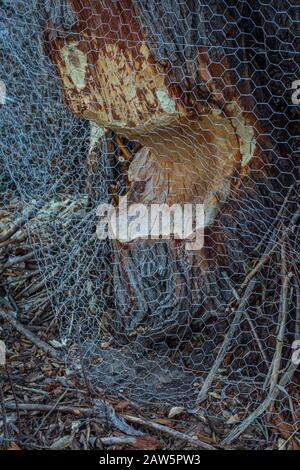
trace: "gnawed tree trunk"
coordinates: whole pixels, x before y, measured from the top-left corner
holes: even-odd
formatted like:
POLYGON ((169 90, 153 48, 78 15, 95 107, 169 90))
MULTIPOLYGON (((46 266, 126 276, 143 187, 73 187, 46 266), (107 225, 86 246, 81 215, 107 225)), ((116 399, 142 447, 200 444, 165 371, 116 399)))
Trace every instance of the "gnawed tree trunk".
POLYGON ((294 38, 291 16, 279 14, 274 18, 272 3, 278 12, 288 10, 289 2, 282 0, 274 2, 245 2, 200 1, 96 0, 49 0, 46 8, 48 19, 45 43, 61 77, 66 101, 74 113, 112 131, 128 144, 121 162, 116 159, 111 163, 122 177, 118 190, 119 195, 127 194, 130 202, 155 203, 203 203, 206 209, 205 230, 205 247, 200 251, 186 251, 184 242, 176 240, 136 240, 128 243, 114 242, 114 292, 116 309, 113 321, 115 335, 126 342, 135 338, 144 345, 188 334, 191 328, 217 313, 232 295, 222 272, 226 272, 233 282, 239 283, 253 260, 260 255, 255 249, 277 214, 295 175, 296 123, 289 106, 291 82, 299 78, 299 64, 291 53, 286 59, 285 54, 294 38))

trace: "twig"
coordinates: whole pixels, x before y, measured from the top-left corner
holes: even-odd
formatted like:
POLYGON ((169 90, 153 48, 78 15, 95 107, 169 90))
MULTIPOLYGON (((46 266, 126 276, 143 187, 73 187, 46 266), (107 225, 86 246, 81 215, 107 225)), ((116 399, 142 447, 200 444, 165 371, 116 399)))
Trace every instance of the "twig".
POLYGON ((80 335, 80 330, 79 321, 76 326, 76 330, 77 340, 79 351, 80 360, 81 368, 85 385, 87 390, 92 396, 96 395, 96 394, 91 385, 86 370, 84 362, 84 357, 83 353, 81 340, 80 335))
MULTIPOLYGON (((129 415, 123 415, 122 417, 127 421, 133 424, 137 424, 158 432, 160 432, 189 443, 197 447, 209 450, 215 450, 215 447, 207 443, 203 442, 184 433, 175 430, 169 427, 140 418, 129 415)), ((89 415, 96 416, 100 413, 96 406, 92 408, 90 407, 62 406, 57 406, 56 411, 65 413, 69 413, 79 415, 89 415)), ((20 403, 19 406, 20 410, 27 411, 50 411, 53 407, 53 405, 36 404, 20 403)), ((15 410, 16 408, 15 403, 4 403, 6 409, 15 410)))
POLYGON ((33 439, 36 436, 42 427, 45 421, 55 410, 61 401, 65 396, 69 390, 68 388, 67 388, 58 399, 51 409, 43 418, 40 424, 36 430, 33 435, 33 439))
POLYGON ((289 199, 291 194, 294 189, 295 185, 293 183, 289 189, 287 194, 277 214, 275 219, 267 230, 257 247, 256 246, 255 251, 259 252, 263 244, 270 234, 270 233, 274 231, 275 228, 278 221, 280 220, 286 206, 289 201, 290 203, 289 199))
POLYGON ((56 350, 44 341, 40 339, 34 334, 31 332, 15 318, 16 313, 12 311, 8 312, 0 310, 0 317, 4 320, 9 322, 17 331, 23 335, 30 341, 38 348, 42 350, 46 353, 58 359, 62 359, 62 354, 56 350))
POLYGON ((38 278, 34 280, 33 281, 33 282, 26 287, 20 292, 16 295, 16 299, 19 299, 23 297, 26 292, 27 296, 27 297, 34 294, 45 287, 45 279, 42 279, 38 278))
POLYGON ((250 281, 257 273, 269 259, 277 247, 278 247, 279 243, 285 241, 289 233, 292 231, 300 216, 300 207, 294 214, 288 226, 284 228, 283 234, 276 243, 276 236, 272 237, 265 250, 260 260, 250 273, 246 277, 239 289, 241 291, 247 286, 250 281))
POLYGON ((40 270, 35 270, 28 273, 18 277, 16 277, 5 282, 4 285, 6 286, 12 284, 28 279, 32 277, 40 274, 40 270))
POLYGON ((11 293, 10 289, 6 286, 3 286, 4 290, 6 294, 6 296, 12 309, 16 311, 18 315, 19 312, 19 308, 14 297, 11 293))
POLYGON ((98 442, 99 443, 106 445, 130 445, 135 446, 140 438, 133 437, 129 436, 107 436, 103 437, 98 437, 92 440, 94 440, 95 441, 91 443, 95 446, 98 442))
POLYGON ((24 230, 19 237, 15 238, 10 238, 0 244, 0 249, 2 250, 7 246, 15 244, 18 244, 24 242, 28 237, 28 232, 27 234, 24 230))
POLYGON ((5 233, 0 236, 0 243, 2 243, 8 240, 18 231, 24 226, 31 217, 33 215, 33 211, 32 211, 26 216, 28 217, 22 217, 17 220, 16 224, 12 227, 5 233))
POLYGON ((284 241, 281 248, 281 260, 282 264, 281 271, 282 280, 281 299, 280 306, 281 304, 281 312, 280 317, 279 328, 276 341, 276 349, 274 354, 272 370, 270 381, 270 388, 272 389, 277 383, 280 369, 284 337, 285 330, 287 317, 288 291, 288 287, 290 276, 290 274, 287 274, 286 257, 286 246, 284 241))
POLYGON ((298 271, 299 271, 296 265, 296 263, 292 263, 294 270, 295 287, 296 291, 296 309, 295 328, 295 338, 296 340, 300 339, 300 288, 298 276, 298 271))
POLYGON ((160 432, 189 443, 197 447, 209 450, 216 450, 215 447, 196 438, 191 437, 187 434, 183 433, 169 427, 151 421, 145 420, 141 418, 129 415, 124 415, 125 420, 129 421, 129 422, 143 426, 152 430, 160 432))
MULTIPOLYGON (((33 317, 29 322, 28 324, 29 326, 33 325, 40 316, 44 313, 48 306, 50 306, 50 302, 49 299, 46 298, 39 307, 33 317)), ((48 333, 48 328, 47 331, 48 333)))
POLYGON ((291 381, 296 369, 297 369, 297 365, 291 363, 279 382, 279 384, 270 389, 269 395, 266 398, 258 407, 255 411, 250 414, 243 422, 232 431, 228 435, 222 442, 223 446, 231 443, 239 437, 253 422, 268 409, 271 404, 277 397, 281 390, 281 388, 286 387, 287 383, 291 381))
POLYGON ((16 410, 18 425, 18 432, 20 435, 21 429, 21 422, 20 413, 18 405, 18 402, 15 389, 10 373, 9 369, 7 364, 6 363, 5 368, 6 372, 10 386, 14 399, 16 406, 16 410))
MULTIPOLYGON (((26 216, 23 216, 19 218, 16 222, 14 226, 13 226, 6 232, 0 236, 0 244, 7 241, 26 224, 33 217, 34 217, 38 210, 42 208, 44 205, 46 201, 43 199, 40 201, 28 212, 26 216)), ((48 197, 49 199, 51 193, 55 191, 58 185, 58 182, 56 182, 48 193, 48 197)), ((1 246, 0 246, 1 249, 3 247, 1 246)))
POLYGON ((197 398, 197 404, 199 404, 205 400, 207 396, 207 393, 213 381, 215 376, 223 362, 224 358, 234 336, 236 328, 240 321, 241 317, 244 312, 245 307, 253 290, 256 280, 252 279, 247 287, 243 296, 240 301, 235 314, 228 331, 225 337, 216 359, 201 389, 197 398))
POLYGON ((264 254, 260 260, 247 276, 245 278, 239 288, 239 291, 243 291, 244 289, 258 272, 264 265, 269 259, 277 247, 277 246, 276 242, 268 252, 264 254))
POLYGON ((21 264, 21 263, 34 258, 35 254, 35 252, 33 251, 21 256, 19 256, 12 259, 1 266, 1 272, 8 268, 17 264, 21 264))
MULTIPOLYGON (((244 314, 244 315, 251 329, 252 334, 256 341, 259 349, 267 365, 268 363, 269 365, 269 361, 267 357, 259 337, 255 329, 255 327, 252 321, 252 320, 246 310, 245 309, 244 314)), ((229 277, 226 272, 222 272, 223 277, 224 277, 232 291, 234 296, 238 302, 239 301, 242 300, 241 299, 238 293, 235 288, 231 284, 230 278, 229 277)))
POLYGON ((45 287, 47 281, 49 277, 53 277, 56 273, 58 269, 54 269, 53 272, 49 271, 48 277, 46 276, 41 279, 40 278, 40 277, 34 280, 33 281, 32 283, 27 285, 23 290, 18 293, 15 297, 17 300, 21 298, 26 294, 27 294, 27 298, 30 294, 31 296, 34 294, 38 291, 45 287))
POLYGON ((37 254, 42 252, 46 250, 48 250, 54 246, 55 245, 51 244, 50 245, 42 247, 34 251, 29 252, 22 256, 17 256, 3 264, 0 269, 0 274, 8 268, 12 267, 13 266, 29 260, 34 259, 37 254))
POLYGON ((270 363, 270 362, 264 350, 263 346, 257 333, 255 329, 255 325, 253 324, 252 320, 247 312, 245 310, 244 315, 247 321, 250 326, 252 334, 255 339, 261 354, 265 361, 267 365, 270 363))
MULTIPOLYGON (((56 411, 63 413, 79 415, 88 415, 88 416, 97 414, 96 408, 86 407, 79 407, 67 405, 56 406, 56 411)), ((23 403, 19 403, 18 406, 20 411, 44 412, 48 412, 52 410, 54 405, 50 405, 34 403, 35 404, 23 403)), ((16 410, 16 405, 12 402, 5 402, 4 404, 6 409, 11 410, 16 410)))

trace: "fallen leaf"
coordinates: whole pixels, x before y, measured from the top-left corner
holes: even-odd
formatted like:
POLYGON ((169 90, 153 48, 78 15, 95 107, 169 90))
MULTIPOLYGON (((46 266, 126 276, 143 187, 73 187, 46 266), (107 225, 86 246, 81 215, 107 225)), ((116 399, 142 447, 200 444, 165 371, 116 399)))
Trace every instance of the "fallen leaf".
POLYGON ((129 402, 127 400, 123 400, 121 401, 115 406, 115 410, 121 412, 125 411, 128 407, 129 406, 129 402))
POLYGON ((167 418, 157 418, 153 420, 154 423, 155 421, 155 423, 164 425, 169 426, 173 424, 171 420, 167 418))
POLYGON ((49 343, 51 345, 55 348, 57 349, 61 349, 67 346, 67 340, 65 339, 63 339, 60 341, 53 339, 54 340, 50 340, 49 343))
POLYGON ((21 449, 17 444, 13 442, 9 448, 6 450, 11 451, 20 451, 21 449))
POLYGON ((279 450, 286 450, 286 440, 285 440, 281 438, 279 438, 277 443, 278 449, 279 450))
POLYGON ((151 450, 161 449, 163 447, 162 443, 161 443, 154 438, 149 436, 144 436, 146 437, 142 437, 136 438, 136 440, 134 446, 134 447, 138 449, 151 450))
POLYGON ((279 415, 274 415, 273 420, 272 419, 274 426, 275 424, 275 431, 280 433, 278 434, 280 434, 282 438, 287 439, 293 434, 294 430, 294 428, 292 424, 288 423, 279 415))
POLYGON ((50 447, 50 449, 55 450, 60 450, 65 449, 71 446, 73 441, 73 437, 72 435, 68 435, 60 438, 58 440, 54 441, 50 447))
POLYGON ((237 414, 230 416, 228 420, 227 419, 226 424, 233 424, 239 421, 239 419, 240 419, 238 414, 237 414))
POLYGON ((168 413, 168 418, 170 418, 170 419, 175 417, 179 415, 184 411, 184 407, 183 407, 176 406, 171 408, 169 414, 168 413))

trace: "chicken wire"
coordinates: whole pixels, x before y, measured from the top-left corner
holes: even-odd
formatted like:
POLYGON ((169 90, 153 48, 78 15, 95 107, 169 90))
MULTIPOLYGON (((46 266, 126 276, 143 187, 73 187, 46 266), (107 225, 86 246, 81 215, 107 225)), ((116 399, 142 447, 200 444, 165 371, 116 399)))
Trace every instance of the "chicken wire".
MULTIPOLYGON (((84 109, 77 118, 71 111, 72 102, 54 59, 55 49, 49 52, 49 45, 64 28, 71 37, 77 21, 75 9, 66 1, 0 1, 0 78, 6 87, 6 99, 0 110, 1 205, 16 205, 18 214, 28 217, 26 228, 45 290, 41 305, 49 299, 60 331, 55 345, 64 351, 68 367, 80 370, 83 361, 91 385, 136 401, 181 405, 215 420, 225 424, 234 433, 251 413, 263 406, 255 420, 257 443, 267 441, 279 418, 289 426, 287 435, 299 440, 299 375, 296 370, 285 378, 292 368, 292 344, 299 336, 298 214, 297 210, 298 180, 297 166, 299 105, 292 103, 293 82, 299 78, 299 8, 295 2, 259 2, 259 7, 245 2, 110 2, 111 6, 124 3, 124 14, 116 19, 118 25, 128 26, 128 11, 136 21, 147 25, 143 31, 155 62, 167 62, 173 71, 173 81, 183 92, 175 101, 181 101, 188 95, 186 78, 192 83, 193 100, 184 106, 190 111, 198 103, 204 115, 212 93, 198 74, 198 54, 202 47, 209 52, 211 63, 218 65, 222 53, 230 56, 234 69, 223 70, 226 90, 226 72, 232 73, 236 85, 240 80, 243 96, 249 97, 247 112, 255 116, 257 146, 266 158, 258 154, 259 166, 246 160, 236 174, 227 162, 221 168, 208 160, 213 153, 219 162, 227 153, 207 138, 197 140, 197 132, 210 132, 211 114, 195 129, 198 112, 185 116, 183 124, 172 124, 159 159, 143 157, 143 143, 137 138, 124 137, 121 125, 114 126, 112 117, 119 109, 110 109, 102 127, 84 118, 84 109), (170 184, 169 192, 175 201, 198 190, 193 178, 200 173, 209 196, 219 200, 210 217, 219 224, 210 223, 207 229, 223 232, 228 251, 222 253, 218 247, 218 237, 201 259, 185 252, 184 245, 160 240, 140 240, 123 245, 115 240, 100 241, 96 236, 97 208, 100 203, 114 203, 129 191, 133 198, 144 191, 154 167, 171 181, 174 174, 188 179, 170 184), (180 149, 171 159, 167 151, 175 143, 180 149), (128 179, 129 172, 139 177, 133 189, 128 179), (265 408, 263 404, 275 389, 277 393, 265 408), (252 277, 252 271, 263 259, 263 267, 252 277), (225 182, 220 191, 213 191, 223 177, 225 182), (258 13, 264 22, 254 26, 258 13), (229 41, 230 27, 234 29, 234 38, 229 41), (177 135, 183 132, 184 144, 177 135), (145 188, 138 185, 144 178, 145 188), (279 375, 275 377, 279 360, 279 375)), ((150 125, 140 136, 148 148, 160 141, 162 128, 152 122, 148 106, 150 125)), ((166 202, 165 188, 158 177, 151 179, 154 196, 150 194, 148 201, 166 202)), ((86 2, 83 33, 98 2, 86 2)), ((107 34, 96 38, 105 41, 116 34, 107 19, 107 34)), ((253 136, 246 125, 244 145, 251 149, 253 136)), ((104 101, 113 90, 108 72, 104 101)), ((241 134, 242 113, 237 113, 235 128, 241 134)), ((20 303, 29 322, 31 311, 20 303)), ((219 128, 227 132, 226 124, 220 120, 219 128)), ((126 46, 132 48, 132 37, 126 46)))

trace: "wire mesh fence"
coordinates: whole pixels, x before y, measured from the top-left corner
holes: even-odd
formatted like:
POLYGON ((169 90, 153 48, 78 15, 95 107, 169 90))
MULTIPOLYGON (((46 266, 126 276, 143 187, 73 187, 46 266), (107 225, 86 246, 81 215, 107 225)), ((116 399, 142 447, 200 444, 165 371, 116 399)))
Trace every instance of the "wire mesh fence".
POLYGON ((1 199, 0 242, 4 298, 12 294, 24 325, 54 316, 60 331, 54 346, 62 350, 69 368, 84 369, 92 386, 141 403, 166 403, 187 408, 194 414, 205 413, 224 445, 234 443, 242 436, 260 447, 273 447, 279 435, 281 444, 299 448, 300 401, 299 397, 298 344, 300 337, 299 230, 299 139, 299 108, 296 83, 300 77, 299 46, 299 6, 293 1, 252 2, 123 0, 119 1, 4 0, 0 1, 0 79, 6 88, 0 109, 1 199), (204 248, 188 251, 184 240, 145 237, 125 240, 97 238, 97 207, 106 202, 116 207, 125 195, 131 208, 136 204, 202 204, 204 208, 204 248))

